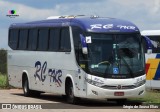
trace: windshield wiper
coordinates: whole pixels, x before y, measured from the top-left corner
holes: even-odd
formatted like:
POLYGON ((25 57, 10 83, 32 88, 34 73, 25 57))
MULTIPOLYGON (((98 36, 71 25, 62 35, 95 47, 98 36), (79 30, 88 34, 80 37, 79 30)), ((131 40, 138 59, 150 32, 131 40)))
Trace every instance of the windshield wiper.
POLYGON ((120 55, 119 55, 121 59, 122 59, 125 64, 125 66, 126 66, 128 71, 131 75, 132 78, 134 78, 134 75, 130 67, 129 66, 129 65, 126 61, 121 55, 123 54, 121 53, 122 51, 119 52, 120 55))

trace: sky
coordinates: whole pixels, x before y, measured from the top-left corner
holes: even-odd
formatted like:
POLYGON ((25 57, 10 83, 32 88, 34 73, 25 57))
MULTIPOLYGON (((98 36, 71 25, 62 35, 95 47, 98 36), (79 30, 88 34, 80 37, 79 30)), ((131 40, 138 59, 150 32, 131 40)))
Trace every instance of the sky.
POLYGON ((45 19, 50 16, 71 15, 96 15, 106 17, 110 17, 122 19, 131 21, 139 27, 140 31, 147 30, 160 30, 160 0, 0 0, 0 48, 2 48, 7 49, 8 45, 7 46, 8 40, 8 29, 11 23, 20 23, 38 20, 42 20, 45 19), (13 18, 11 18, 7 15, 10 10, 15 10, 16 12, 17 17, 13 18))

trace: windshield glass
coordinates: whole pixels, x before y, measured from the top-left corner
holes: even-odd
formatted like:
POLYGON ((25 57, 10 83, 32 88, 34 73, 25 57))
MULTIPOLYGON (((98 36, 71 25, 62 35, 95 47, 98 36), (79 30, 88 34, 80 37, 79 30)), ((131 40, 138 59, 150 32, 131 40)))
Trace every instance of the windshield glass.
POLYGON ((114 78, 129 78, 138 76, 144 74, 144 55, 143 50, 141 46, 141 42, 140 35, 136 34, 120 34, 114 35, 95 33, 87 33, 86 37, 89 37, 90 39, 88 44, 87 42, 88 48, 88 53, 87 60, 88 72, 94 75, 97 75, 101 77, 114 78))

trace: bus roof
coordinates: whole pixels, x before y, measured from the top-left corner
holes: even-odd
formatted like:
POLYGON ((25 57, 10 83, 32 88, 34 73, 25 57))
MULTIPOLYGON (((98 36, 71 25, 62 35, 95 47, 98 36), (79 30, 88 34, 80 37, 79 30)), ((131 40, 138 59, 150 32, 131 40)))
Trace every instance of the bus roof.
POLYGON ((10 28, 20 28, 35 27, 44 26, 48 27, 65 26, 76 26, 80 27, 84 30, 90 32, 139 32, 139 30, 136 25, 135 25, 132 23, 131 22, 119 19, 103 17, 89 17, 85 16, 77 17, 67 17, 69 18, 63 17, 64 18, 60 17, 58 19, 57 15, 55 18, 49 17, 48 19, 39 21, 35 21, 26 23, 15 23, 10 26, 10 28))
POLYGON ((140 33, 143 35, 147 36, 151 36, 154 35, 152 36, 156 35, 160 35, 160 30, 145 30, 140 33))

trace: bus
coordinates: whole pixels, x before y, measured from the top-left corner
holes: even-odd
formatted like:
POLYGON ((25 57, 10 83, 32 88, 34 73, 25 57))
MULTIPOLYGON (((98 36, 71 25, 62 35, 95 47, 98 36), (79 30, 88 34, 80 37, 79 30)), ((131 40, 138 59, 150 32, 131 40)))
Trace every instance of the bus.
POLYGON ((43 92, 53 93, 64 96, 68 103, 77 103, 80 98, 91 99, 96 99, 113 100, 119 103, 124 103, 128 97, 142 97, 145 92, 145 84, 146 80, 145 69, 145 56, 140 33, 139 29, 131 22, 119 19, 105 17, 91 16, 84 16, 80 15, 78 16, 63 16, 55 17, 53 16, 49 17, 45 20, 36 21, 24 23, 17 23, 11 24, 9 28, 8 49, 8 74, 9 84, 15 87, 22 88, 25 96, 38 95, 43 92))
POLYGON ((145 54, 146 60, 146 88, 149 89, 159 89, 160 91, 160 30, 145 30, 140 33, 145 36, 146 36, 151 40, 152 46, 152 54, 148 55, 147 53, 145 54))

